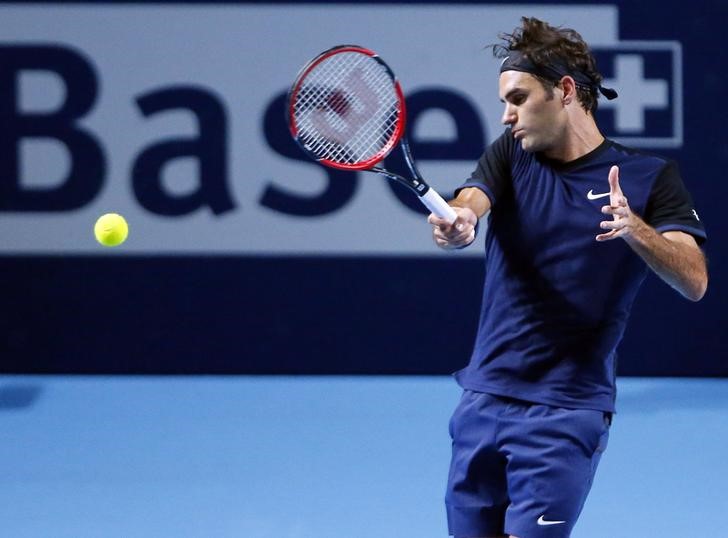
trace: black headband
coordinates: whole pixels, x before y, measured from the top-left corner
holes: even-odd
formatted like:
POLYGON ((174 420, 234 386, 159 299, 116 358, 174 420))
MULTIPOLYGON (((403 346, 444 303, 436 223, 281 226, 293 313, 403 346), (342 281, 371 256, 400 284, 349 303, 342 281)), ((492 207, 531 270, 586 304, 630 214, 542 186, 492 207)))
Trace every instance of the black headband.
POLYGON ((504 59, 501 65, 500 72, 513 70, 532 74, 554 82, 560 81, 563 76, 571 76, 577 85, 592 90, 598 90, 609 100, 614 100, 619 94, 613 89, 607 88, 595 82, 592 78, 582 71, 576 70, 572 70, 563 62, 559 60, 554 61, 547 65, 540 66, 535 64, 524 54, 518 51, 509 51, 509 55, 504 59))

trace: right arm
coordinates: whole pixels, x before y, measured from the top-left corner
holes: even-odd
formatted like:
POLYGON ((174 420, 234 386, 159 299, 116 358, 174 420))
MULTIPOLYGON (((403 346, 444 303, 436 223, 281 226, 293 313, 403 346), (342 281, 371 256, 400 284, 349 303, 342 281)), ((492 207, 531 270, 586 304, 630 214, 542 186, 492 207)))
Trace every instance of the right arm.
POLYGON ((511 133, 507 130, 487 148, 479 160, 475 169, 468 180, 456 192, 456 197, 449 202, 457 214, 457 218, 453 224, 448 224, 445 220, 432 215, 427 219, 433 226, 433 236, 436 244, 442 249, 456 249, 465 247, 474 241, 476 225, 479 219, 490 211, 492 205, 507 188, 511 181, 511 163, 516 146, 511 133))
POLYGON ((449 202, 457 214, 457 219, 451 225, 445 220, 432 214, 428 217, 428 222, 433 225, 433 237, 436 244, 442 249, 456 249, 465 247, 475 240, 475 227, 479 218, 486 214, 491 209, 491 202, 487 195, 480 189, 475 187, 463 188, 458 194, 457 197, 449 202))

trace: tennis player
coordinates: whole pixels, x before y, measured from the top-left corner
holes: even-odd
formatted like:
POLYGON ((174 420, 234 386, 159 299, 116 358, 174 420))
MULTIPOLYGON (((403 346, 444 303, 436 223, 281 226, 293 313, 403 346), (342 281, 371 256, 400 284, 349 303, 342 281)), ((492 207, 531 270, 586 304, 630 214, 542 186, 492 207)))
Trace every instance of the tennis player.
POLYGON ((449 532, 459 538, 564 538, 569 536, 580 514, 607 441, 615 402, 616 352, 638 289, 650 269, 686 298, 697 302, 705 293, 708 281, 705 257, 699 245, 707 238, 675 162, 619 145, 601 135, 594 118, 599 94, 613 100, 617 92, 601 85, 602 78, 586 43, 575 30, 553 27, 535 18, 522 18, 522 25, 493 49, 502 60, 498 91, 505 108, 501 119, 508 129, 486 149, 470 178, 458 190, 450 203, 459 215, 453 226, 431 214, 435 243, 446 250, 471 244, 478 219, 488 215, 485 255, 486 267, 481 315, 474 350, 468 366, 454 375, 465 391, 450 423, 453 450, 446 497, 449 532))

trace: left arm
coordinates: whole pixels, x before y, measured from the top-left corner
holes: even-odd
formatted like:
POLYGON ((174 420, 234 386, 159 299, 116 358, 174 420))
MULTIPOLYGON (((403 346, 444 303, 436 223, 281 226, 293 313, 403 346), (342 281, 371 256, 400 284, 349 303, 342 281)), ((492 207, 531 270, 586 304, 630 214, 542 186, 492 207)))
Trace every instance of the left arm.
POLYGON ((688 299, 698 301, 704 296, 708 282, 706 258, 692 235, 679 231, 668 231, 661 234, 632 212, 619 184, 619 169, 615 165, 610 171, 609 177, 610 189, 610 205, 602 207, 602 213, 613 216, 613 220, 600 222, 600 227, 608 231, 595 237, 597 241, 605 241, 622 237, 660 278, 688 299))

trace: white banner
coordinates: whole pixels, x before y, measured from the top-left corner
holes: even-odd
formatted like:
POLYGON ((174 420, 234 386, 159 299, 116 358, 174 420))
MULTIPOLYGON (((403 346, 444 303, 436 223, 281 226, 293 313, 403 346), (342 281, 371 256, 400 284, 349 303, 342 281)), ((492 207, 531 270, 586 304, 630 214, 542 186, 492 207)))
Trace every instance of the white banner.
MULTIPOLYGON (((417 98, 421 110, 409 133, 422 174, 440 191, 448 194, 472 172, 478 154, 445 160, 428 151, 468 138, 490 142, 501 133, 501 106, 497 94, 497 61, 485 46, 497 41, 498 32, 513 30, 525 14, 579 30, 591 46, 608 46, 618 43, 618 11, 612 6, 280 5, 5 5, 0 6, 0 46, 4 56, 0 84, 16 79, 17 96, 2 94, 2 111, 11 110, 14 138, 1 138, 6 199, 0 214, 0 247, 4 253, 107 253, 93 240, 93 223, 101 213, 123 213, 130 225, 129 241, 113 252, 141 254, 288 254, 437 255, 425 218, 400 203, 382 176, 362 172, 339 181, 357 181, 354 190, 338 189, 335 199, 314 204, 330 186, 329 172, 316 164, 286 157, 273 146, 281 144, 285 121, 272 104, 284 94, 304 63, 323 50, 341 43, 356 43, 374 49, 394 68, 408 97, 417 98), (303 208, 290 211, 269 196, 272 192, 299 200, 303 208), (83 179, 73 189, 61 189, 72 172, 83 179), (157 167, 159 181, 143 179, 157 167), (17 178, 12 176, 14 152, 18 159, 17 178), (54 117, 51 127, 35 117, 54 117)), ((478 247, 464 250, 460 255, 481 255, 478 247)))

